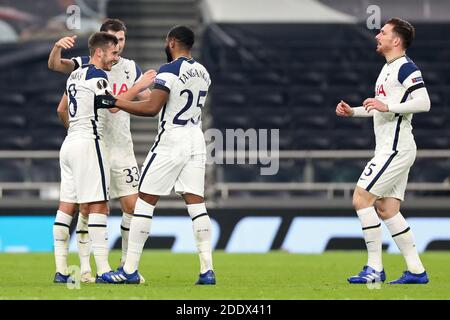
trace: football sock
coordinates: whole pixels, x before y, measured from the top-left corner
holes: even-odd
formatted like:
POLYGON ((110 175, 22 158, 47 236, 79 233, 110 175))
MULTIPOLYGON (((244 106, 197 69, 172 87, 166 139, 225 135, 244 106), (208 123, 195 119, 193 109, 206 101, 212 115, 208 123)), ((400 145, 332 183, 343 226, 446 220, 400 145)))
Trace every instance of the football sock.
POLYGON ((76 229, 76 234, 78 251, 80 262, 81 275, 82 274, 91 272, 90 261, 90 257, 91 243, 88 231, 88 217, 83 216, 80 211, 78 218, 76 229))
POLYGON ((122 246, 121 248, 122 252, 121 261, 120 265, 122 266, 124 265, 127 253, 130 225, 133 216, 134 215, 123 212, 121 224, 121 228, 122 246))
POLYGON ((89 236, 91 240, 91 245, 95 260, 97 268, 97 275, 102 275, 103 273, 111 271, 111 268, 108 261, 108 252, 109 250, 108 245, 107 222, 107 215, 104 214, 94 213, 89 214, 88 227, 89 236))
POLYGON ((391 218, 384 220, 384 221, 394 240, 402 254, 403 255, 409 271, 415 274, 419 274, 424 272, 425 270, 420 259, 415 243, 413 234, 408 224, 405 219, 400 212, 391 218))
POLYGON ((383 270, 382 259, 382 240, 381 223, 376 212, 374 206, 362 209, 356 211, 361 224, 366 245, 368 254, 368 258, 367 265, 379 272, 383 270))
POLYGON ((207 213, 205 203, 200 203, 198 204, 193 204, 187 205, 187 209, 190 216, 193 222, 193 228, 194 236, 199 255, 200 263, 200 273, 204 273, 209 270, 213 270, 212 256, 211 241, 211 221, 207 213))
POLYGON ((58 272, 64 275, 68 275, 67 257, 68 253, 69 242, 70 236, 70 225, 73 217, 69 215, 59 210, 58 210, 56 215, 55 220, 53 227, 54 247, 54 252, 56 268, 56 272, 58 272))
POLYGON ((125 273, 130 274, 134 272, 138 269, 140 259, 145 243, 149 236, 154 209, 155 207, 152 205, 139 198, 136 202, 134 213, 130 225, 128 246, 128 250, 124 266, 125 273))

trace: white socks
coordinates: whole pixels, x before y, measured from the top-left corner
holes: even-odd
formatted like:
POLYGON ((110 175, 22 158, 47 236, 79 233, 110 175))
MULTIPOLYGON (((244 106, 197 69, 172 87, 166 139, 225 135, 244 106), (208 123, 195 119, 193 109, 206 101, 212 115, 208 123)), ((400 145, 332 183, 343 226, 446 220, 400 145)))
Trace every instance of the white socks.
POLYGON ((207 213, 205 203, 198 204, 193 204, 187 205, 188 212, 192 219, 193 223, 193 228, 194 236, 199 254, 200 264, 200 273, 204 273, 209 270, 213 270, 212 258, 211 241, 211 222, 209 217, 207 213))
POLYGON ((92 244, 91 244, 97 267, 97 274, 101 275, 112 270, 109 264, 108 259, 108 246, 107 223, 107 215, 95 213, 91 213, 89 216, 88 228, 89 236, 91 240, 92 244))
POLYGON ((384 221, 393 238, 404 257, 409 271, 415 274, 419 274, 424 272, 425 270, 422 264, 416 248, 413 235, 406 221, 400 212, 393 217, 384 221))
POLYGON ((128 246, 128 250, 125 261, 124 270, 127 274, 131 274, 137 270, 144 245, 149 236, 154 209, 155 207, 152 205, 139 198, 138 198, 136 202, 134 213, 130 225, 128 246))
POLYGON ((382 238, 381 223, 376 212, 374 206, 366 208, 357 211, 358 217, 361 223, 363 231, 364 238, 366 245, 368 253, 368 260, 367 265, 379 272, 383 270, 382 259, 382 238))
POLYGON ((78 251, 80 263, 81 274, 87 273, 91 273, 90 260, 91 241, 88 232, 88 217, 83 216, 80 211, 78 218, 76 229, 76 234, 78 251))
POLYGON ((67 261, 70 233, 69 229, 73 217, 69 215, 59 210, 58 209, 53 227, 54 247, 54 251, 56 267, 56 271, 64 275, 68 275, 68 270, 67 261))
POLYGON ((133 215, 123 212, 121 224, 121 232, 122 244, 121 248, 122 252, 121 261, 120 265, 123 266, 125 262, 127 253, 128 246, 129 234, 130 226, 133 215))

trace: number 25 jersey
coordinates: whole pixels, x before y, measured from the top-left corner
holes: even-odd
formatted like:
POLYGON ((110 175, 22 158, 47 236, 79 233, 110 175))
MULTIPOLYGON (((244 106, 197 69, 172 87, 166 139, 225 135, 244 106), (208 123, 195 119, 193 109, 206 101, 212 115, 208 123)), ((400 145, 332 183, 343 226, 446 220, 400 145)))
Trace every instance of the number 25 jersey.
POLYGON ((159 116, 159 130, 169 130, 179 127, 195 125, 201 126, 201 115, 210 84, 211 84, 210 75, 204 66, 193 59, 189 59, 185 57, 181 57, 160 67, 155 82, 154 88, 164 90, 169 93, 169 98, 166 104, 162 109, 159 116))

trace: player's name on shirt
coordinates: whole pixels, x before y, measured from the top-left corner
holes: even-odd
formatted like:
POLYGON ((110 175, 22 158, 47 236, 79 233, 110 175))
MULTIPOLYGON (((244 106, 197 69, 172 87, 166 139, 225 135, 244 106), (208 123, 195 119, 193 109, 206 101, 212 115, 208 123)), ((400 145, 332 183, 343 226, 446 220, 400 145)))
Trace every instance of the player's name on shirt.
POLYGON ((184 84, 191 78, 197 77, 202 79, 206 82, 208 86, 211 84, 211 79, 210 81, 209 75, 202 70, 194 69, 196 68, 193 68, 186 70, 184 73, 179 76, 179 80, 184 84))
POLYGON ((85 74, 84 73, 76 72, 72 72, 69 79, 71 80, 82 81, 85 76, 85 74))

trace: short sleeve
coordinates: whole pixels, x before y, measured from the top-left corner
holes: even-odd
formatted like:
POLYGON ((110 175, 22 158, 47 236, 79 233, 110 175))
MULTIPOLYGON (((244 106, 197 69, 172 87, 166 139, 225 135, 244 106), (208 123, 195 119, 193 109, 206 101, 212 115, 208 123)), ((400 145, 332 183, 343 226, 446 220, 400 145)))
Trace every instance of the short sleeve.
POLYGON ((92 90, 94 91, 95 95, 103 95, 108 93, 112 93, 112 91, 109 84, 107 74, 103 70, 95 68, 96 67, 90 67, 86 74, 86 81, 89 81, 92 90))
POLYGON ((70 59, 75 63, 74 70, 76 70, 77 69, 83 65, 88 63, 90 59, 90 57, 88 56, 81 56, 77 57, 74 57, 70 59))
POLYGON ((416 65, 412 62, 407 62, 400 67, 398 76, 398 80, 406 89, 410 89, 414 86, 424 86, 424 83, 421 72, 416 65))
POLYGON ((135 62, 134 61, 135 67, 135 72, 136 74, 134 82, 136 83, 140 78, 142 75, 142 71, 138 64, 135 62))
POLYGON ((95 95, 99 95, 112 94, 112 91, 109 84, 108 80, 104 78, 96 78, 95 81, 94 86, 95 84, 94 91, 95 95))
POLYGON ((170 92, 175 82, 177 81, 181 65, 182 64, 177 61, 161 66, 156 77, 155 82, 154 88, 157 89, 161 89, 170 92))

